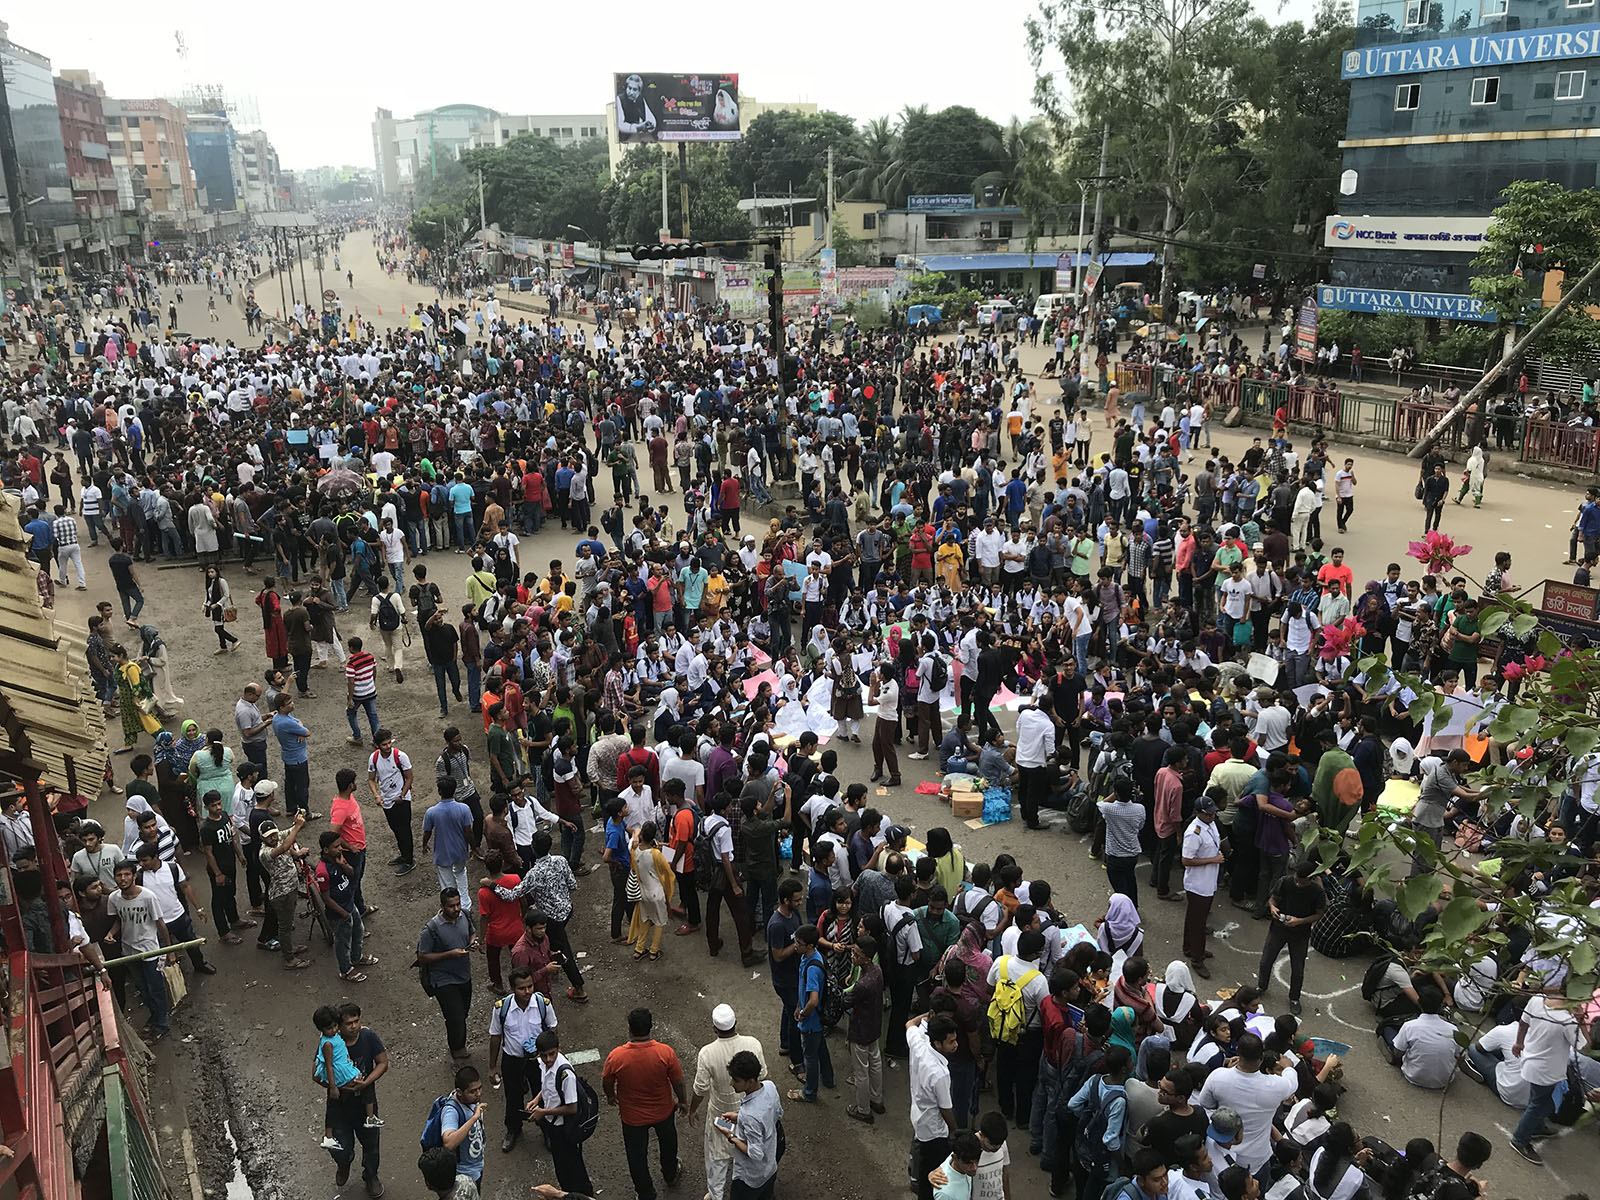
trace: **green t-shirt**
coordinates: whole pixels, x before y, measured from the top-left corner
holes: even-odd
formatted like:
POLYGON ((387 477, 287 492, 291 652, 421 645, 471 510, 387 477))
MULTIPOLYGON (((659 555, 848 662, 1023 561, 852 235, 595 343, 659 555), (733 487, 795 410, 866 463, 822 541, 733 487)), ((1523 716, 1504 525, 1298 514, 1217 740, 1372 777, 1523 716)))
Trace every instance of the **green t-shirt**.
POLYGON ((1457 613, 1454 618, 1455 637, 1448 653, 1449 661, 1462 664, 1472 663, 1476 661, 1478 652, 1478 643, 1465 641, 1463 635, 1471 636, 1477 633, 1479 627, 1476 618, 1457 613))

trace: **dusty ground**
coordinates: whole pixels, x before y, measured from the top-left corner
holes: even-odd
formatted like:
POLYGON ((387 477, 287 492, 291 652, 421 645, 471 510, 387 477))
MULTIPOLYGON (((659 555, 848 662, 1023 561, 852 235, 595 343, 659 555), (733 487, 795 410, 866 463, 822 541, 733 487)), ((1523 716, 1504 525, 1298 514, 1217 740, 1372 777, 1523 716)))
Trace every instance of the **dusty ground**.
MULTIPOLYGON (((432 874, 425 865, 398 882, 383 866, 392 852, 389 832, 375 809, 369 813, 369 895, 382 909, 368 924, 369 948, 383 960, 366 985, 341 985, 329 946, 313 943, 311 970, 291 974, 252 945, 207 947, 221 973, 198 984, 175 1020, 175 1036, 160 1048, 161 1080, 155 1099, 165 1128, 192 1130, 202 1187, 211 1196, 299 1197, 334 1194, 331 1163, 319 1148, 322 1104, 308 1079, 315 1038, 309 1015, 317 1004, 356 999, 389 1047, 391 1069, 379 1088, 386 1128, 382 1175, 393 1197, 421 1197, 416 1140, 431 1099, 449 1089, 450 1070, 438 1012, 408 969, 419 928, 436 907, 432 874)), ((638 1003, 656 1010, 658 1035, 672 1043, 691 1072, 695 1047, 711 1039, 710 1009, 729 1001, 775 1060, 778 1006, 765 969, 739 970, 734 959, 707 960, 703 940, 668 938, 664 960, 646 969, 605 939, 608 889, 598 876, 584 882, 571 928, 595 1001, 580 1008, 556 996, 565 1049, 606 1051, 625 1038, 624 1013, 638 1003)), ((1358 1129, 1398 1143, 1421 1133, 1449 1148, 1462 1130, 1477 1129, 1495 1141, 1491 1195, 1531 1195, 1554 1182, 1572 1191, 1593 1157, 1592 1134, 1547 1145, 1550 1173, 1534 1171, 1509 1152, 1504 1135, 1516 1118, 1483 1088, 1460 1076, 1445 1096, 1416 1092, 1378 1060, 1358 987, 1364 963, 1337 963, 1311 956, 1304 1030, 1353 1044, 1343 1113, 1358 1129)), ((846 1197, 899 1193, 909 1129, 904 1072, 888 1072, 889 1117, 871 1129, 843 1118, 844 1094, 826 1094, 818 1109, 788 1108, 790 1154, 781 1170, 780 1191, 791 1196, 846 1197)), ((210 626, 199 619, 199 575, 189 567, 143 571, 148 615, 168 635, 186 715, 231 732, 231 704, 240 686, 266 666, 249 596, 253 582, 235 566, 226 572, 240 601, 243 652, 215 660, 210 626)), ((1518 584, 1571 576, 1559 566, 1579 490, 1517 479, 1512 463, 1495 462, 1483 510, 1449 507, 1444 528, 1475 545, 1466 573, 1481 578, 1500 547, 1513 550, 1518 584)), ((1403 459, 1357 452, 1358 502, 1346 547, 1358 581, 1378 577, 1421 529, 1421 509, 1411 493, 1417 467, 1403 459)), ((957 833, 970 860, 1011 851, 1036 875, 1051 879, 1062 911, 1086 921, 1102 911, 1108 887, 1080 840, 1059 827, 1032 834, 1016 823, 957 833)), ((431 676, 423 669, 380 685, 380 713, 424 774, 441 741, 431 676)), ((361 765, 360 753, 345 746, 341 681, 317 671, 319 697, 298 707, 312 731, 313 807, 326 812, 336 768, 361 765)), ((347 306, 395 320, 421 293, 380 276, 368 238, 353 234, 341 258, 356 273, 356 289, 341 288, 347 306)), ((487 1195, 505 1200, 554 1175, 535 1137, 507 1157, 498 1153, 501 1101, 491 1092, 487 1195)), ((1254 971, 1261 930, 1242 913, 1219 909, 1216 987, 1244 982, 1254 971)), ((605 1195, 626 1196, 629 1185, 614 1117, 607 1111, 588 1152, 591 1175, 605 1195)), ((912 792, 931 764, 905 761, 907 786, 881 802, 894 819, 921 831, 950 820, 936 800, 912 792)), ((1150 902, 1145 911, 1152 957, 1160 966, 1178 947, 1181 907, 1150 902)), ((101 549, 87 553, 91 590, 58 595, 63 615, 84 620, 97 599, 114 597, 101 549)), ((1026 1139, 1014 1137, 1013 1195, 1023 1200, 1046 1196, 1045 1178, 1026 1154, 1026 1139)), ((681 1129, 685 1174, 676 1194, 692 1198, 703 1191, 699 1127, 681 1129)), ((571 557, 574 543, 553 523, 523 547, 532 563, 571 557)), ((485 1067, 490 997, 480 963, 472 1016, 474 1062, 485 1067)), ((448 598, 461 595, 465 558, 433 554, 427 563, 448 598)), ((865 748, 839 745, 842 779, 864 778, 871 768, 865 748)), ((167 1135, 162 1144, 178 1193, 185 1193, 180 1138, 167 1135)), ((205 327, 204 297, 189 289, 183 316, 193 330, 205 327)), ((1237 453, 1248 445, 1249 432, 1215 430, 1216 445, 1237 453)), ((120 829, 118 800, 101 798, 95 813, 120 829)), ((242 321, 227 313, 222 330, 242 337, 242 321)), ((353 614, 340 620, 343 637, 359 630, 353 614)), ((845 1060, 843 1041, 834 1041, 835 1063, 845 1060)), ((598 1087, 599 1065, 581 1067, 598 1087)), ((464 704, 451 717, 470 728, 464 704)), ((481 738, 469 740, 481 768, 481 738)))

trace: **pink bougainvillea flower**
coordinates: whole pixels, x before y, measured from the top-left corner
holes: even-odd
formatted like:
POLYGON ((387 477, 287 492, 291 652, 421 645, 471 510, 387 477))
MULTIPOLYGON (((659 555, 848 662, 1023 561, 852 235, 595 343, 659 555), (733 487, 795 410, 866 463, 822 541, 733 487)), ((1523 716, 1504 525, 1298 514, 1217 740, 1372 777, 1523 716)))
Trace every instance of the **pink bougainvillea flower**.
POLYGON ((1346 617, 1336 625, 1325 625, 1322 630, 1323 642, 1319 655, 1323 660, 1331 660, 1344 656, 1351 655, 1356 644, 1367 630, 1355 617, 1346 617))
POLYGON ((1509 681, 1513 681, 1520 680, 1525 674, 1523 665, 1514 661, 1512 662, 1506 662, 1501 668, 1501 674, 1503 678, 1509 681))
POLYGON ((1426 566, 1429 572, 1435 574, 1447 572, 1453 568, 1457 560, 1471 552, 1472 546, 1458 543, 1447 534, 1437 530, 1428 531, 1424 540, 1409 542, 1407 554, 1426 566))
POLYGON ((1548 668, 1548 660, 1542 655, 1536 654, 1525 657, 1522 666, 1529 673, 1535 673, 1543 671, 1548 668))

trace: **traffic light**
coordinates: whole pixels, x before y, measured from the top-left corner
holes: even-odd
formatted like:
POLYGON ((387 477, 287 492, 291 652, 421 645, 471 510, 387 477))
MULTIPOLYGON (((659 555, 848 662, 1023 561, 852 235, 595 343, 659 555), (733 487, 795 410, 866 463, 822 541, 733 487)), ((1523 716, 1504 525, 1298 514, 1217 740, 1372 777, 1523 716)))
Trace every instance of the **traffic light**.
POLYGON ((636 261, 650 260, 679 259, 705 256, 708 250, 703 242, 674 242, 672 243, 643 243, 628 247, 621 248, 623 252, 630 253, 636 261))

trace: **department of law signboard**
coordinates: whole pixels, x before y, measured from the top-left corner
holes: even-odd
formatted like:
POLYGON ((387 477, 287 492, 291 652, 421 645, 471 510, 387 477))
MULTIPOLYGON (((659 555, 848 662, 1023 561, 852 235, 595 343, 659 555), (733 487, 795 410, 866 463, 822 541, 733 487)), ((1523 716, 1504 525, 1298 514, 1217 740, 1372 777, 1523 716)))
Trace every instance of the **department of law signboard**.
POLYGON ((625 144, 692 141, 732 141, 740 138, 737 74, 679 74, 620 72, 614 75, 615 118, 619 141, 625 144))
POLYGON ((1328 247, 1391 250, 1436 250, 1474 254, 1482 249, 1491 218, 1487 216, 1441 217, 1332 215, 1325 218, 1324 246, 1328 247))
POLYGON ((1346 51, 1342 57, 1342 77, 1346 79, 1589 57, 1600 55, 1600 24, 1588 24, 1525 32, 1504 32, 1405 44, 1387 44, 1346 51))
POLYGON ((1496 314, 1471 294, 1440 293, 1391 289, 1375 289, 1322 285, 1317 288, 1318 303, 1323 307, 1341 310, 1492 323, 1496 321, 1496 314))
POLYGON ((912 195, 907 198, 907 211, 920 211, 954 209, 972 209, 974 206, 971 194, 927 194, 923 195, 912 195))

